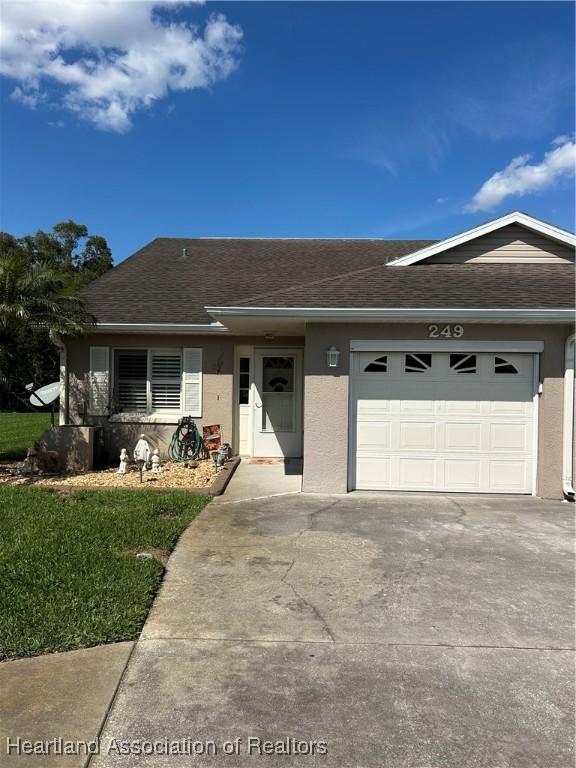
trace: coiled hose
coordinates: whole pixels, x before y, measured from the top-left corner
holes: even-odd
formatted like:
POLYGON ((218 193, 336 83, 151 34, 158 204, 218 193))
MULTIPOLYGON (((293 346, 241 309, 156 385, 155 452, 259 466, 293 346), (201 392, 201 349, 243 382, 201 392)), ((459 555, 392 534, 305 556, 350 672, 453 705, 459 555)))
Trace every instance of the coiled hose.
POLYGON ((177 462, 182 462, 199 458, 204 455, 204 447, 202 438, 198 429, 195 423, 190 416, 185 416, 179 420, 178 424, 169 444, 168 453, 170 460, 177 462))

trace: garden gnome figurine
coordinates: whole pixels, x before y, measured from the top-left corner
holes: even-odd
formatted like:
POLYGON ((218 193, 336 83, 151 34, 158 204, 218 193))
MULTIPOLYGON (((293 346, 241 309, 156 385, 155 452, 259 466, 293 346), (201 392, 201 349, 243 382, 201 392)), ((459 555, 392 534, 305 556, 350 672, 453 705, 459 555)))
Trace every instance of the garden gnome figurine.
POLYGON ((149 444, 146 439, 144 434, 141 434, 139 439, 135 447, 134 452, 134 459, 137 463, 139 462, 143 462, 143 469, 146 470, 149 462, 151 453, 149 444))
POLYGON ((119 469, 118 467, 117 473, 121 474, 125 474, 127 471, 128 456, 127 451, 124 447, 121 451, 120 458, 119 469))
POLYGON ((154 449, 151 461, 152 465, 152 473, 160 473, 161 469, 160 464, 159 449, 154 449))

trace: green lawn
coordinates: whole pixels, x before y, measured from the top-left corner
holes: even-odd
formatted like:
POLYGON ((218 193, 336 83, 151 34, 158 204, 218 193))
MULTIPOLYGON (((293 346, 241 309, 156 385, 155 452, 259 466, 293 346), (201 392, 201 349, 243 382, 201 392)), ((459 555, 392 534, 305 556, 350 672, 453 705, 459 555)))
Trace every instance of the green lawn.
POLYGON ((138 559, 134 553, 152 548, 170 551, 183 530, 210 499, 206 496, 178 491, 79 491, 65 495, 51 490, 17 486, 3 486, 0 492, 0 658, 26 656, 137 638, 162 577, 163 565, 158 559, 138 559))
POLYGON ((0 460, 15 459, 21 459, 25 457, 27 449, 44 431, 50 427, 50 413, 33 413, 0 413, 0 460))

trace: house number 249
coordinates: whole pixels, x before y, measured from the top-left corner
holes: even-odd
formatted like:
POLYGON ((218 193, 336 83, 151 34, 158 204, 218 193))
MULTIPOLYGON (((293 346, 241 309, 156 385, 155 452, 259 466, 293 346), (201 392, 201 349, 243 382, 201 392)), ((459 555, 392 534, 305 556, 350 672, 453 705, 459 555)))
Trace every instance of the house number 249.
POLYGON ((443 326, 432 324, 428 326, 428 338, 437 338, 441 337, 448 338, 460 338, 464 335, 464 330, 463 326, 459 324, 455 325, 447 325, 443 326))

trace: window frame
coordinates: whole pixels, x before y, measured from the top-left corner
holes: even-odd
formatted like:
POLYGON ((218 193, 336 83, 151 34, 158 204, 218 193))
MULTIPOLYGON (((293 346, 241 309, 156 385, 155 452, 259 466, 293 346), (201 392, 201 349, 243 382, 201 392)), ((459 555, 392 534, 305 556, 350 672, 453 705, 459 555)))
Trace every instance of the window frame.
MULTIPOLYGON (((434 368, 434 361, 437 359, 433 352, 419 350, 421 351, 405 351, 403 355, 402 371, 403 375, 430 376, 434 368), (419 356, 425 356, 430 358, 430 364, 427 366, 423 363, 426 367, 422 368, 415 368, 415 366, 411 366, 411 370, 408 370, 408 358, 411 357, 418 359, 419 356)), ((421 359, 420 362, 424 362, 421 359)))
POLYGON ((463 375, 467 377, 479 376, 480 372, 480 361, 477 352, 448 352, 448 371, 450 376, 459 375, 463 375), (472 370, 462 370, 452 366, 451 362, 452 360, 452 355, 463 355, 464 359, 459 362, 463 362, 467 356, 469 358, 473 357, 475 362, 474 361, 475 368, 472 370))
POLYGON ((246 354, 240 354, 238 357, 238 383, 236 395, 236 405, 239 407, 246 406, 250 406, 251 398, 252 365, 252 359, 250 355, 246 354), (242 369, 242 361, 244 360, 248 361, 248 370, 244 371, 242 369), (247 398, 245 403, 241 402, 242 391, 246 393, 247 398), (247 377, 248 382, 247 386, 242 386, 243 377, 247 377))
MULTIPOLYGON (((125 347, 112 347, 112 368, 111 383, 112 403, 117 404, 117 389, 120 379, 118 372, 118 357, 121 353, 132 352, 146 353, 146 409, 142 411, 130 410, 120 410, 118 404, 113 412, 113 416, 119 419, 137 416, 151 418, 173 418, 182 414, 183 400, 184 349, 172 347, 161 348, 157 347, 140 347, 129 346, 125 347), (179 356, 180 362, 180 372, 179 377, 171 377, 172 383, 178 378, 180 387, 179 392, 179 407, 174 409, 155 409, 152 405, 153 390, 152 361, 153 355, 179 356)), ((159 381, 157 377, 154 381, 159 381)))
POLYGON ((380 354, 378 357, 373 357, 370 362, 366 363, 361 371, 363 374, 380 375, 388 375, 390 372, 390 362, 388 353, 380 354), (376 366, 373 368, 370 366, 376 366))
POLYGON ((501 354, 495 354, 494 359, 492 373, 495 377, 496 375, 511 376, 516 376, 520 375, 520 371, 516 364, 506 358, 501 354), (514 370, 505 370, 505 368, 511 368, 514 370))

